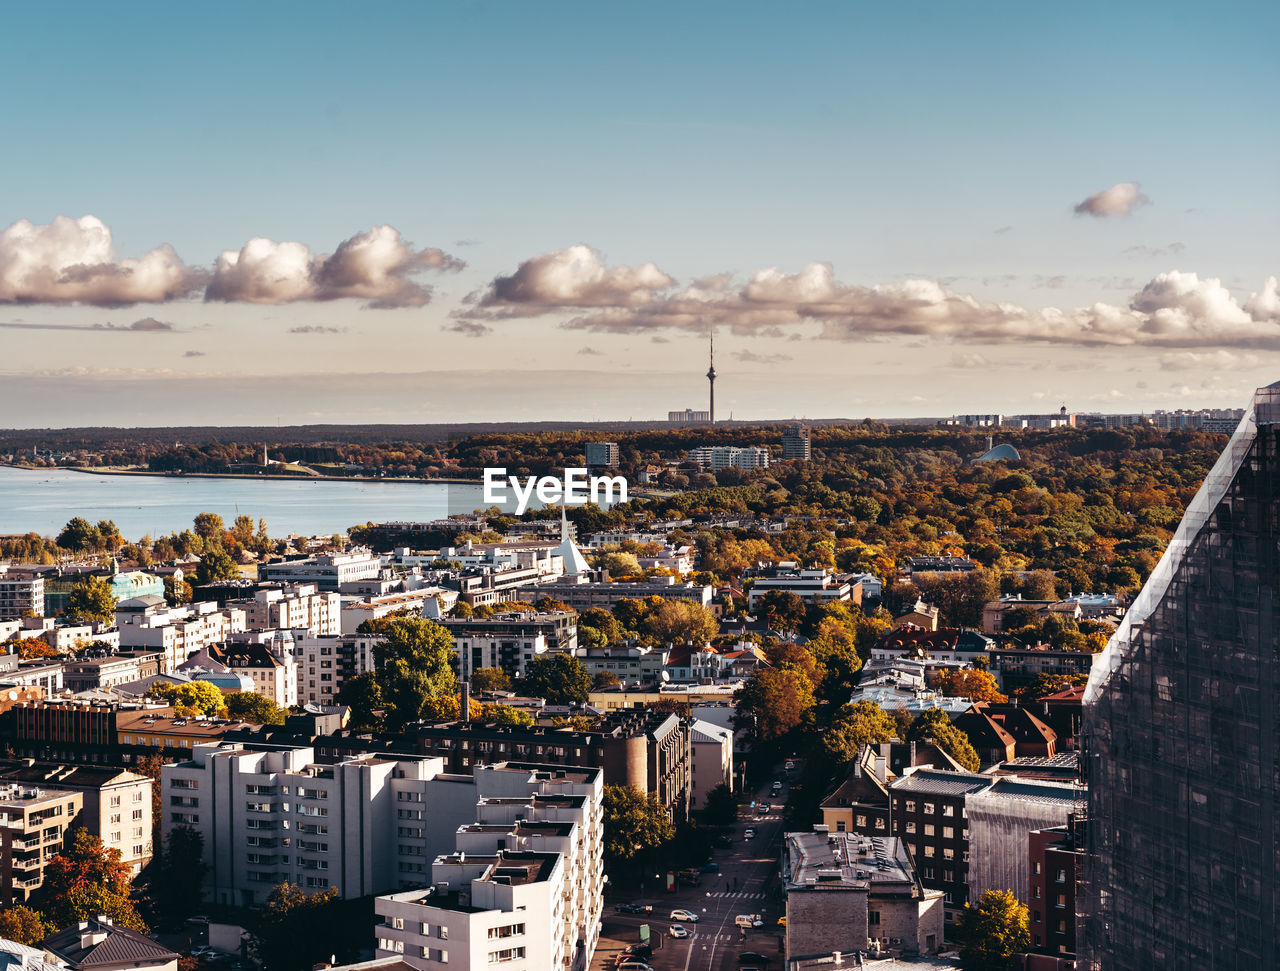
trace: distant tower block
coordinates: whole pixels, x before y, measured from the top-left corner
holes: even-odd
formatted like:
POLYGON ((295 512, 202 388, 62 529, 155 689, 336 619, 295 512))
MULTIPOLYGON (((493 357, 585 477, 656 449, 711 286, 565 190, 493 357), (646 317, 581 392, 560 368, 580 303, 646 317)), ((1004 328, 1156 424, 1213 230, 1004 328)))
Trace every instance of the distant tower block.
POLYGON ((262 467, 267 467, 271 464, 268 458, 268 448, 264 443, 262 454, 262 467))
POLYGON ((706 376, 708 377, 710 394, 709 401, 709 423, 714 424, 715 420, 714 389, 714 385, 716 374, 714 367, 714 330, 712 330, 710 336, 710 366, 706 376))

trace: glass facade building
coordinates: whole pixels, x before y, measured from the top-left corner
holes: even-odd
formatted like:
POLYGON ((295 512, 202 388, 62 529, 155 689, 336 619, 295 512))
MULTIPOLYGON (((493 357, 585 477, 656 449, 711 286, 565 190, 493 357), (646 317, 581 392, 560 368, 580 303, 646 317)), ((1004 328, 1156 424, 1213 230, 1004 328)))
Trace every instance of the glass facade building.
POLYGON ((1203 970, 1280 968, 1277 939, 1280 918, 1277 792, 1280 787, 1280 627, 1280 386, 1259 389, 1248 412, 1189 507, 1169 547, 1107 648, 1096 658, 1086 692, 1084 722, 1089 788, 1089 846, 1077 933, 1081 967, 1095 971, 1191 967, 1203 970))

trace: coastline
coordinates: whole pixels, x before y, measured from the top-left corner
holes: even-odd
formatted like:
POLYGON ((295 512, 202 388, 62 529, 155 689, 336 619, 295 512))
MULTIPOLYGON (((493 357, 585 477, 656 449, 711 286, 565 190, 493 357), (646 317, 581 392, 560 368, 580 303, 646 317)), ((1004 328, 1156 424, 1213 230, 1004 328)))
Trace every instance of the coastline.
POLYGON ((68 467, 38 468, 0 463, 0 467, 36 473, 53 471, 72 472, 92 475, 173 479, 192 478, 291 481, 311 482, 315 481, 338 482, 463 485, 483 486, 481 479, 440 478, 423 479, 417 478, 356 476, 260 474, 236 473, 167 473, 135 470, 68 467))

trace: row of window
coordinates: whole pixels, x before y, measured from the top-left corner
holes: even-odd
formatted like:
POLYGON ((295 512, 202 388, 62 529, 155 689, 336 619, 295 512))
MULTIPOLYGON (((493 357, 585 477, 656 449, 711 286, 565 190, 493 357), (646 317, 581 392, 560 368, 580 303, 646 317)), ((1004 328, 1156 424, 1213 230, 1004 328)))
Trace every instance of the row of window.
MULTIPOLYGON (((934 802, 922 802, 922 810, 924 814, 931 815, 935 814, 936 806, 934 802)), ((917 804, 915 800, 904 800, 903 807, 904 811, 908 813, 912 813, 916 812, 917 804)), ((943 804, 941 816, 950 817, 954 815, 955 806, 952 804, 943 804)), ((967 818, 965 809, 962 805, 960 814, 961 818, 967 818)))

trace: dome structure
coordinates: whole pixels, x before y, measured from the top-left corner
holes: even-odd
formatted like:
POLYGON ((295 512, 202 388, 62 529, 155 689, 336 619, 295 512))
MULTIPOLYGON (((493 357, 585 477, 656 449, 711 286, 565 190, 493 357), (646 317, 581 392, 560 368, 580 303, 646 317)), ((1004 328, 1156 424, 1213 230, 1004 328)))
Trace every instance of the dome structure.
POLYGON ((982 455, 974 459, 974 462, 985 462, 1006 460, 1011 461, 1017 461, 1021 458, 1019 453, 1013 445, 1006 443, 1002 443, 991 448, 982 455))

